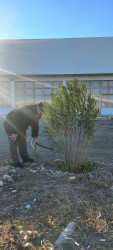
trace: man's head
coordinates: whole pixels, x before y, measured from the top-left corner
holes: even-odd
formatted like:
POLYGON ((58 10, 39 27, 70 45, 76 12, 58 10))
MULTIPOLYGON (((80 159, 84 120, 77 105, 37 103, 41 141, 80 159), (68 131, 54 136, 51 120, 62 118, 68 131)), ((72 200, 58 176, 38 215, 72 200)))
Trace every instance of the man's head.
POLYGON ((40 118, 41 118, 43 111, 43 103, 41 101, 39 104, 38 102, 37 109, 37 113, 40 118))

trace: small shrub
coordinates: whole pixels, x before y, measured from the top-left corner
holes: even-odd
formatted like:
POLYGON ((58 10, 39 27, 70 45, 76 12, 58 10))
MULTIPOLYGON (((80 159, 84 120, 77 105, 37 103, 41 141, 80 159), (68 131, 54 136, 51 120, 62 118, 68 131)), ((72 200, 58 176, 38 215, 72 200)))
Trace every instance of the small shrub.
POLYGON ((51 93, 51 104, 45 103, 44 108, 44 131, 47 137, 50 141, 50 145, 56 153, 60 154, 60 158, 63 160, 64 164, 67 169, 76 173, 80 171, 81 167, 80 167, 86 156, 90 148, 94 133, 95 129, 94 128, 97 115, 96 104, 94 98, 91 97, 91 95, 87 95, 87 89, 85 84, 80 82, 76 78, 76 80, 66 82, 66 87, 62 84, 56 94, 51 93))
POLYGON ((85 173, 93 170, 94 168, 94 164, 95 163, 85 162, 81 164, 81 172, 85 173))
POLYGON ((70 170, 67 165, 65 165, 64 161, 59 161, 55 164, 58 169, 63 172, 70 171, 70 170))

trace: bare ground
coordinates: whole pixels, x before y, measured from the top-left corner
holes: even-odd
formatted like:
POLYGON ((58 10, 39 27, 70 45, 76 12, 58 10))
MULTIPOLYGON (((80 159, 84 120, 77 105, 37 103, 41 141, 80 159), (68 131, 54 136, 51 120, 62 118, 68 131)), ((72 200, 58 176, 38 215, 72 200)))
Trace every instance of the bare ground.
MULTIPOLYGON (((8 165, 9 157, 7 139, 2 128, 2 120, 1 122, 1 142, 0 165, 1 180, 3 181, 3 186, 0 187, 0 212, 1 234, 0 249, 10 250, 23 249, 62 249, 66 250, 81 249, 106 249, 110 250, 113 249, 113 170, 112 147, 112 137, 110 132, 102 132, 102 129, 96 132, 93 146, 91 151, 89 154, 88 159, 95 163, 94 170, 85 174, 81 173, 76 175, 72 173, 62 172, 55 167, 53 161, 54 157, 49 151, 40 149, 36 157, 29 147, 30 155, 35 157, 35 163, 31 164, 26 164, 23 169, 16 169, 8 165), (55 244, 58 237, 68 224, 73 221, 75 224, 75 231, 68 240, 68 244, 63 244, 59 246, 55 244), (12 180, 11 182, 4 180, 4 175, 7 174, 11 176, 12 180), (71 179, 70 177, 75 177, 75 179, 71 179)), ((100 128, 100 124, 107 127, 112 128, 112 121, 100 121, 96 128, 100 128)), ((44 142, 44 138, 42 137, 42 142, 44 142)), ((42 135, 40 131, 40 138, 42 135)))

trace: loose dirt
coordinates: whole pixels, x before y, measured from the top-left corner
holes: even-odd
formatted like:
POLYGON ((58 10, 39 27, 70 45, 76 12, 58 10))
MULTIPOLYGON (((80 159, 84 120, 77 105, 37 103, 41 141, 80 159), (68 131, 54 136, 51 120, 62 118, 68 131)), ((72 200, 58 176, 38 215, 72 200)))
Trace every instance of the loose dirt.
MULTIPOLYGON (((3 129, 3 122, 1 118, 0 125, 0 134, 1 138, 0 147, 1 151, 0 156, 0 180, 3 181, 3 186, 0 187, 0 212, 1 232, 0 249, 10 250, 25 249, 62 249, 66 250, 77 249, 109 249, 109 250, 113 249, 113 162, 112 153, 113 149, 112 144, 112 136, 113 132, 105 131, 101 131, 107 128, 112 129, 113 121, 111 120, 99 120, 96 125, 96 130, 93 145, 87 159, 95 163, 94 171, 76 174, 66 172, 62 172, 54 165, 54 155, 50 152, 44 149, 39 148, 36 156, 30 146, 30 130, 28 133, 28 148, 30 156, 34 157, 35 161, 33 164, 27 163, 23 169, 17 168, 16 169, 9 165, 10 155, 6 136, 3 129), (75 223, 75 231, 68 239, 68 244, 56 245, 56 241, 61 233, 71 221, 75 223), (4 175, 10 175, 13 181, 4 180, 4 175)), ((49 144, 44 138, 41 128, 39 139, 41 143, 49 144)))

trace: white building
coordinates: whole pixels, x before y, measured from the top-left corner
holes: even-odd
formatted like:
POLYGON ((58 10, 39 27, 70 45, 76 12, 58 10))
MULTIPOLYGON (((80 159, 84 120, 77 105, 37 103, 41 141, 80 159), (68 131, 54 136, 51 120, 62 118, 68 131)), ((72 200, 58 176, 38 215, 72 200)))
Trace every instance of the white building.
POLYGON ((77 79, 86 83, 88 93, 91 93, 95 99, 101 115, 113 115, 113 37, 104 37, 100 38, 87 38, 53 39, 20 40, 0 40, 0 113, 5 114, 15 107, 24 105, 26 104, 38 102, 42 100, 49 100, 51 89, 55 91, 61 82, 65 83, 68 80, 77 79))

